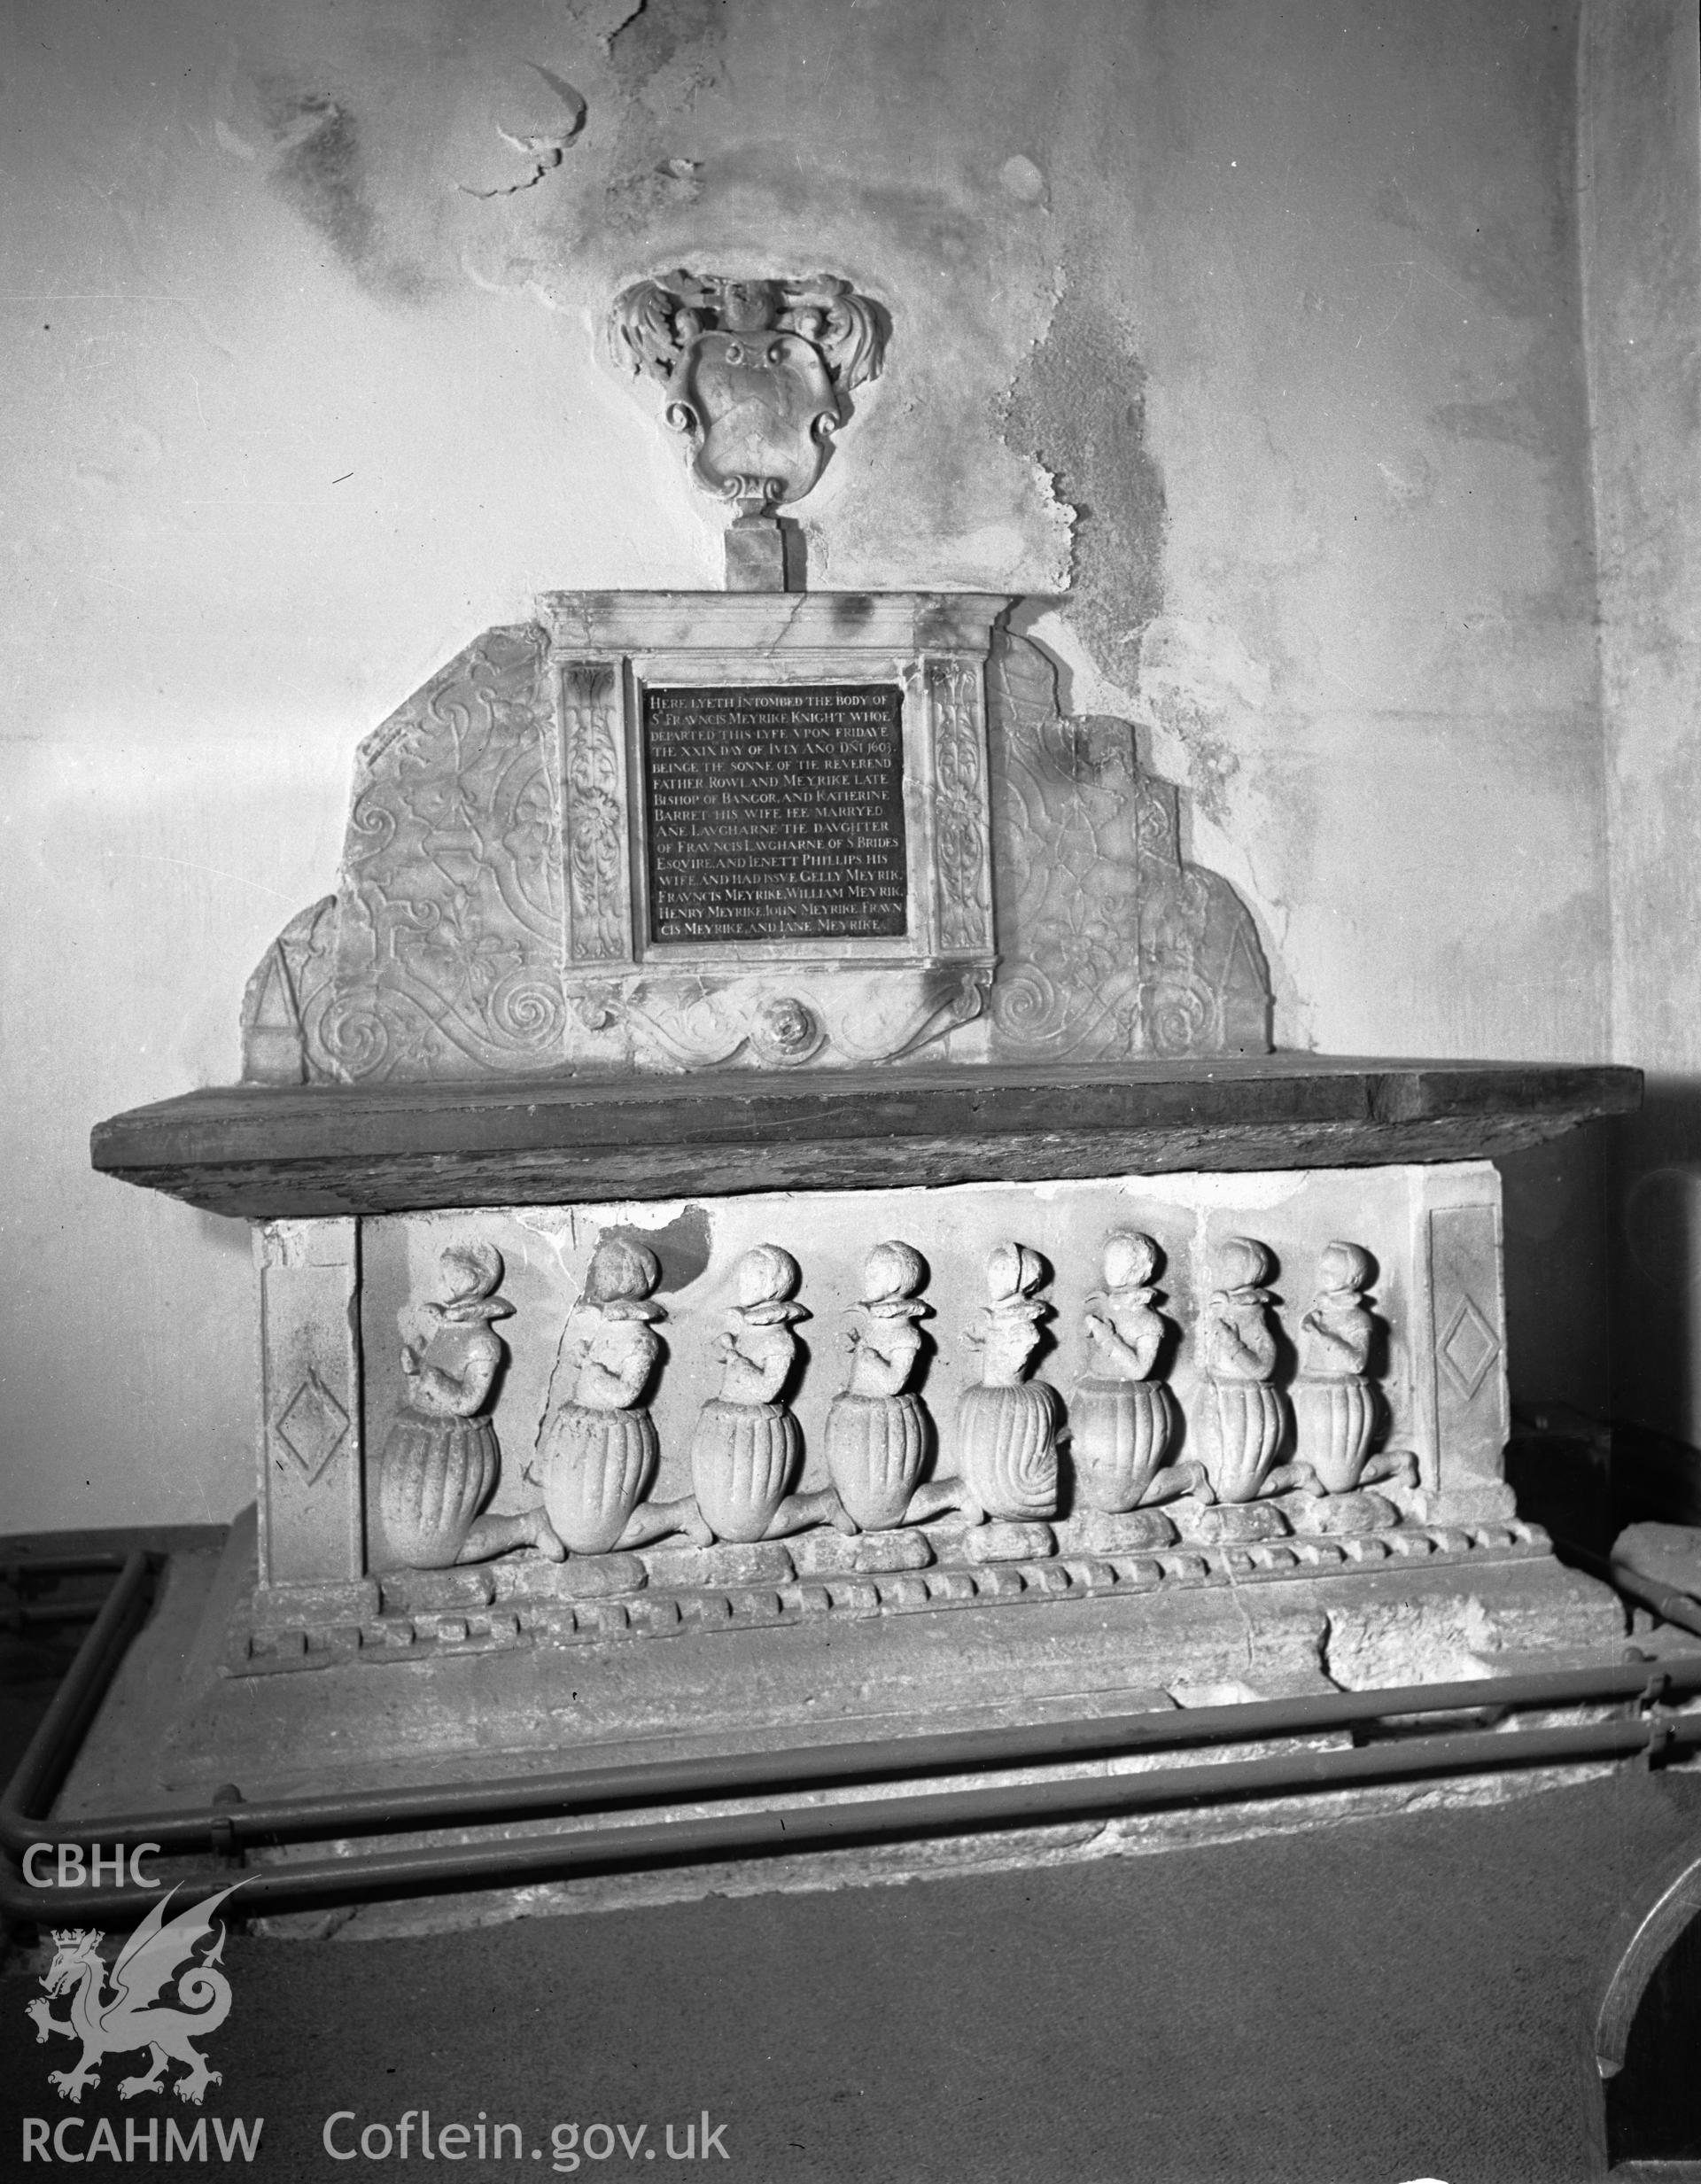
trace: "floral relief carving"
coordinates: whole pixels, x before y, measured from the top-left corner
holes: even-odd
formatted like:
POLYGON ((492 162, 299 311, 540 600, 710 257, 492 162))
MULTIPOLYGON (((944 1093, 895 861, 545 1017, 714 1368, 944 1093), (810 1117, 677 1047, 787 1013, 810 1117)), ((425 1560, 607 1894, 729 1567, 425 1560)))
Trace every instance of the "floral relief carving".
POLYGON ((634 1066, 644 1068, 720 1068, 745 1060, 773 1069, 801 1068, 827 1054, 865 1065, 895 1059, 923 1045, 983 1013, 990 972, 980 965, 945 964, 932 968, 917 978, 884 983, 875 975, 853 987, 830 1014, 762 978, 675 974, 663 979, 638 973, 578 988, 569 1002, 574 1021, 588 1036, 617 1038, 634 1066))
POLYGON ((985 950, 992 946, 992 909, 988 885, 988 828, 983 729, 978 668, 959 661, 929 662, 928 675, 936 789, 934 851, 942 948, 950 952, 985 950))
POLYGON ((457 659, 370 739, 361 752, 336 913, 334 969, 307 1001, 299 1019, 307 1076, 340 1082, 446 1076, 553 1060, 562 1035, 560 831, 551 761, 552 727, 540 697, 540 632, 494 630, 457 659))
POLYGON ((566 813, 566 861, 570 920, 569 952, 574 962, 628 960, 632 949, 627 880, 627 812, 614 667, 602 662, 574 662, 563 666, 561 707, 566 813))
POLYGON ((292 919, 267 952, 245 988, 241 1015, 243 1081, 299 1085, 309 1074, 304 1025, 316 1018, 325 1004, 326 989, 334 975, 337 897, 324 897, 292 919))

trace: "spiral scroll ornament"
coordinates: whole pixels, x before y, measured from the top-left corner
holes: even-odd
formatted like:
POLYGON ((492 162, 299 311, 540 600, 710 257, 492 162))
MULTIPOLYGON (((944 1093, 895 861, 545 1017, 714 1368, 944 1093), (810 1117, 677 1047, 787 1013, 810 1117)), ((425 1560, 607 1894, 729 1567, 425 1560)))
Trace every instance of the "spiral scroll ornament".
POLYGON ((513 971, 498 982, 487 999, 485 1012, 490 1028, 500 1037, 524 1050, 544 1057, 560 1045, 565 1022, 565 1003, 558 978, 528 968, 513 971))

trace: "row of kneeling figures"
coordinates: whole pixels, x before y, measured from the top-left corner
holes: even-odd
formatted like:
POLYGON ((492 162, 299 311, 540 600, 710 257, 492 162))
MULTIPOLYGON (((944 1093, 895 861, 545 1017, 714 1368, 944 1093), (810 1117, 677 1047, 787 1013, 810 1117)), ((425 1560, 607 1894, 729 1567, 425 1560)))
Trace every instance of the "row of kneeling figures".
POLYGON ((1074 1386, 1067 1418, 1057 1390, 1029 1375, 1054 1308, 1041 1296, 1045 1263, 1025 1244, 1000 1242, 987 1257, 987 1299, 967 1338, 980 1353, 980 1379, 958 1396, 956 1473, 926 1478, 935 1436, 918 1383, 928 1348, 926 1262, 910 1244, 888 1240, 872 1249, 845 1335, 850 1372, 827 1413, 825 1454, 831 1486, 796 1492, 804 1441, 786 1394, 798 1360, 798 1262, 773 1243, 749 1249, 735 1268, 735 1300, 713 1345, 720 1390, 701 1406, 690 1444, 692 1493, 672 1500, 650 1499, 661 1451, 646 1397, 663 1358, 656 1257, 642 1245, 611 1237, 597 1246, 567 1329, 572 1387, 543 1426, 541 1503, 513 1515, 486 1515, 501 1457, 487 1405, 506 1351, 492 1324, 514 1310, 499 1293, 503 1261, 492 1245, 450 1247, 441 1256, 451 1294, 423 1308, 424 1336, 401 1351, 407 1388, 381 1450, 379 1504, 390 1552, 402 1565, 435 1569, 531 1545, 552 1558, 635 1548, 673 1535, 700 1545, 771 1540, 824 1523, 847 1534, 907 1526, 954 1512, 967 1519, 1044 1520, 1058 1512, 1060 1443, 1068 1438, 1078 1504, 1113 1515, 1188 1495, 1232 1504, 1297 1489, 1338 1495, 1414 1471, 1410 1454, 1372 1454, 1384 1409, 1372 1373, 1371 1258, 1359 1245, 1334 1241, 1319 1255, 1317 1292, 1300 1324, 1301 1371, 1287 1391, 1276 1385, 1281 1348, 1267 1247, 1239 1236, 1219 1247, 1215 1287, 1197 1326, 1203 1369, 1191 1429, 1198 1454, 1179 1457, 1183 1415, 1162 1367, 1177 1328, 1161 1309, 1159 1246, 1144 1232, 1115 1231, 1103 1247, 1103 1280, 1084 1313, 1091 1370, 1074 1386), (1295 1460, 1277 1462, 1293 1426, 1295 1460))

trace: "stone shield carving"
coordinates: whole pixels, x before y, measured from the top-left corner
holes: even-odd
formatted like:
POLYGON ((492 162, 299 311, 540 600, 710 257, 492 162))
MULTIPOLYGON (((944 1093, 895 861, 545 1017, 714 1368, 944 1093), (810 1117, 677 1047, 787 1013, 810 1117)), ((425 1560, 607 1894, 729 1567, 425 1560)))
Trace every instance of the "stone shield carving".
POLYGON ((666 422, 690 441, 692 475, 705 491, 753 512, 798 501, 816 485, 831 452, 831 439, 849 418, 853 390, 880 374, 886 338, 886 320, 879 307, 833 276, 802 281, 736 278, 681 272, 634 284, 617 298, 612 320, 617 354, 635 370, 656 379, 667 389, 666 422))

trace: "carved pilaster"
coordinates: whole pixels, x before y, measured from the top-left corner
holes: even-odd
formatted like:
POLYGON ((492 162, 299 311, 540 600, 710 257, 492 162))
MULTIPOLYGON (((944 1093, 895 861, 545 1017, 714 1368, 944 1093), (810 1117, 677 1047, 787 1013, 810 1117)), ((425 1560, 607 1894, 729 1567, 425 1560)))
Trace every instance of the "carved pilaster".
POLYGON ((1431 1513, 1448 1521, 1511 1515, 1514 1500, 1503 1480, 1503 1454, 1510 1422, 1505 1346, 1499 1176, 1487 1162, 1417 1170, 1414 1185, 1419 1210, 1416 1252, 1421 1278, 1426 1272, 1427 1325, 1420 1338, 1418 1393, 1433 1438, 1435 1495, 1431 1513))
POLYGON ((633 956, 626 756, 622 728, 617 669, 609 661, 567 659, 557 663, 563 794, 563 856, 566 881, 567 953, 570 963, 625 964, 633 956))
POLYGON ((928 662, 927 677, 935 792, 933 846, 936 920, 940 952, 947 955, 988 953, 994 944, 990 869, 987 746, 983 676, 979 662, 937 658, 928 662))
POLYGON ((252 1235, 260 1284, 259 1570, 261 1610, 299 1614, 310 1605, 355 1617, 376 1605, 376 1589, 366 1581, 361 1361, 357 1310, 359 1272, 358 1222, 346 1218, 256 1223, 252 1235))

